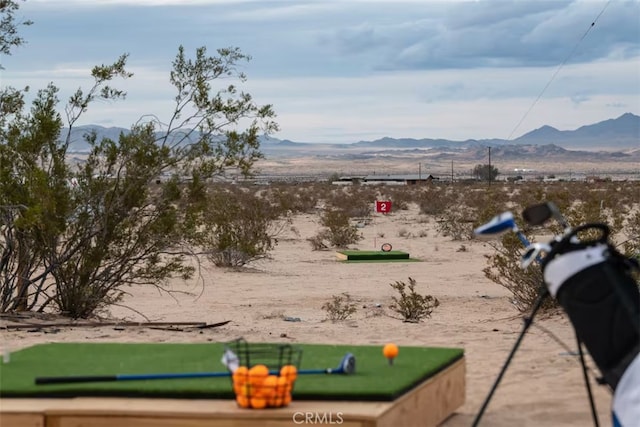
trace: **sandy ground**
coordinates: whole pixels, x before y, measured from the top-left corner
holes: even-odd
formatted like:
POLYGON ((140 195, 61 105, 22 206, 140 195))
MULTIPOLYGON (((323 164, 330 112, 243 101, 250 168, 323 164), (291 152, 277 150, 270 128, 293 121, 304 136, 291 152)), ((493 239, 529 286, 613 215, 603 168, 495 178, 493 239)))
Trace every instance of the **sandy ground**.
MULTIPOLYGON (((176 292, 171 296, 152 288, 131 289, 123 304, 143 314, 151 321, 231 322, 225 326, 195 332, 165 331, 146 328, 72 327, 36 332, 2 330, 2 345, 14 350, 38 343, 82 341, 103 342, 195 342, 226 341, 240 337, 253 341, 280 341, 313 343, 382 344, 392 341, 400 345, 464 347, 467 364, 466 404, 443 424, 447 427, 470 426, 475 416, 522 329, 522 317, 510 303, 508 291, 484 277, 485 255, 492 252, 491 246, 479 241, 456 242, 436 234, 432 223, 425 223, 415 209, 375 217, 373 223, 361 229, 364 239, 353 248, 376 249, 385 241, 423 261, 414 263, 376 263, 346 264, 338 262, 334 251, 313 251, 306 239, 321 229, 316 215, 303 215, 295 218, 294 224, 297 234, 291 231, 281 237, 270 259, 259 261, 240 271, 203 266, 201 281, 172 282, 169 288, 176 292), (408 281, 409 276, 416 279, 418 292, 435 296, 442 302, 430 318, 418 324, 401 322, 388 307, 395 292, 388 284, 397 281, 408 281), (327 320, 322 304, 346 291, 358 302, 358 311, 350 320, 334 323, 327 320), (407 237, 397 236, 402 228, 412 233, 407 237), (300 318, 300 322, 284 321, 287 316, 300 318)), ((592 425, 589 404, 579 361, 539 326, 553 333, 573 351, 577 349, 573 330, 561 312, 534 321, 483 418, 483 426, 518 426, 555 427, 592 425)), ((601 386, 593 385, 601 426, 609 426, 610 392, 601 386)), ((125 307, 113 307, 110 314, 114 318, 142 321, 146 319, 125 307)))

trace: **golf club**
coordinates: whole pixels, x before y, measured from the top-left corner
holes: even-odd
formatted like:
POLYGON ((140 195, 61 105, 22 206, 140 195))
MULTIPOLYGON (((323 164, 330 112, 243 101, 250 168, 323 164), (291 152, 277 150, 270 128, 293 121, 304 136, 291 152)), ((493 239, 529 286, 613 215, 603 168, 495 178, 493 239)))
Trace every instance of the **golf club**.
POLYGON ((300 370, 299 369, 298 374, 343 374, 350 375, 355 373, 356 365, 356 360, 354 355, 348 352, 343 358, 339 366, 335 368, 318 369, 300 370))
POLYGON ((534 243, 527 247, 525 252, 521 258, 521 265, 520 265, 522 269, 527 269, 534 260, 539 261, 542 253, 549 253, 552 249, 550 245, 545 243, 534 243))
POLYGON ((516 233, 519 239, 525 247, 529 247, 530 243, 524 234, 519 229, 515 222, 513 214, 509 210, 494 217, 487 223, 474 229, 474 234, 479 237, 490 237, 504 233, 508 231, 512 231, 516 233))
POLYGON ((523 210, 522 215, 524 220, 530 225, 541 225, 551 218, 554 218, 565 230, 570 228, 568 223, 561 213, 556 205, 552 202, 545 202, 538 204, 529 206, 523 210))
MULTIPOLYGON (((116 374, 112 375, 78 376, 46 377, 35 377, 35 385, 58 384, 75 383, 98 382, 126 381, 145 380, 181 379, 194 378, 231 377, 232 371, 224 371, 222 372, 205 372, 183 373, 136 374, 116 374)), ((355 373, 355 357, 352 353, 347 353, 336 368, 313 369, 299 370, 298 375, 321 374, 343 374, 350 375, 355 373)), ((279 371, 270 371, 270 375, 279 375, 279 371)))
POLYGON ((125 381, 146 380, 181 379, 194 378, 231 377, 231 372, 197 372, 193 373, 170 373, 148 374, 115 374, 111 375, 79 376, 47 377, 35 377, 35 385, 74 383, 97 382, 125 381))

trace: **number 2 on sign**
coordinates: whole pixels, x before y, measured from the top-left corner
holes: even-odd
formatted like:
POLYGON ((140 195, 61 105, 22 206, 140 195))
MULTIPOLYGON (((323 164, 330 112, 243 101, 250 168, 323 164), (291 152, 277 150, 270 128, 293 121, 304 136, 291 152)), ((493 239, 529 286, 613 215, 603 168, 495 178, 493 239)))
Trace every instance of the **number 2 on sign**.
POLYGON ((391 210, 391 202, 389 201, 376 201, 376 212, 383 213, 389 213, 391 210))

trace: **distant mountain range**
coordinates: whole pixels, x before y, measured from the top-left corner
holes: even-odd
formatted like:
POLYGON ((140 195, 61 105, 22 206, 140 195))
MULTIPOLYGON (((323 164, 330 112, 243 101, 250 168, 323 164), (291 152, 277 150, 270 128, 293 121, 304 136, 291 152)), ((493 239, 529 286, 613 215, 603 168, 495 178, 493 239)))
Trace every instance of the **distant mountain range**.
MULTIPOLYGON (((474 150, 484 154, 486 147, 496 147, 495 154, 499 156, 554 155, 579 150, 629 153, 636 155, 640 152, 640 117, 631 113, 625 113, 619 117, 584 126, 574 130, 559 130, 550 126, 543 126, 512 140, 492 139, 457 141, 443 139, 383 138, 372 141, 361 141, 348 144, 316 144, 290 141, 269 137, 262 138, 261 149, 268 156, 288 156, 306 154, 311 155, 316 154, 353 155, 366 156, 369 151, 377 156, 414 150, 427 151, 434 155, 440 154, 443 158, 465 150, 469 156, 474 150)), ((89 152, 89 146, 82 136, 94 130, 99 138, 107 138, 117 140, 121 133, 128 133, 128 129, 115 127, 107 128, 96 125, 87 125, 74 128, 71 135, 70 151, 78 153, 89 152)), ((66 135, 67 130, 63 129, 62 135, 66 135)))
POLYGON ((549 126, 544 126, 526 134, 515 140, 514 142, 532 144, 554 144, 564 148, 577 148, 584 149, 595 148, 603 150, 632 148, 640 149, 640 117, 631 113, 625 113, 619 117, 584 126, 572 131, 561 131, 549 126))

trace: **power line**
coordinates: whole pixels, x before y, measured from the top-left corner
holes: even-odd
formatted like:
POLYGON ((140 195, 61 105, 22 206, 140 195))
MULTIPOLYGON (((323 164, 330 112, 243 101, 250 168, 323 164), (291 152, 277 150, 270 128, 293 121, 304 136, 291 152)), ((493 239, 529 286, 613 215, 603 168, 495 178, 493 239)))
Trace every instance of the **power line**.
POLYGON ((523 122, 543 95, 564 66, 568 61, 574 54, 581 43, 586 37, 591 30, 595 25, 597 21, 604 12, 608 6, 612 2, 609 0, 587 29, 580 39, 578 41, 571 52, 569 54, 562 62, 551 77, 540 93, 529 108, 525 113, 518 123, 508 136, 507 140, 511 140, 513 135, 523 122))

